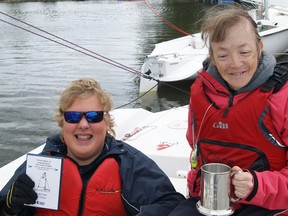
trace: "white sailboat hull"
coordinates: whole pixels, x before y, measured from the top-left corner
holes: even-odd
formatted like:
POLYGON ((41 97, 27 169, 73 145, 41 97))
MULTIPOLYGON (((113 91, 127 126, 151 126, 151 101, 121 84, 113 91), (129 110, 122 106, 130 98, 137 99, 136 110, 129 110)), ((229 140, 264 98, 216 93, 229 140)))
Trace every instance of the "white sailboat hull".
MULTIPOLYGON (((191 36, 186 36, 157 44, 151 54, 147 56, 141 70, 142 73, 148 75, 154 79, 148 79, 141 77, 140 82, 140 87, 139 92, 142 93, 148 91, 159 82, 172 82, 190 79, 194 79, 197 77, 197 73, 202 67, 202 63, 208 55, 208 48, 206 47, 201 39, 200 32, 191 36)), ((288 50, 288 10, 285 14, 285 10, 276 6, 269 8, 269 12, 270 20, 257 20, 259 27, 259 33, 262 38, 265 50, 272 53, 276 58, 288 50)), ((157 88, 153 88, 152 90, 157 90, 157 88)))

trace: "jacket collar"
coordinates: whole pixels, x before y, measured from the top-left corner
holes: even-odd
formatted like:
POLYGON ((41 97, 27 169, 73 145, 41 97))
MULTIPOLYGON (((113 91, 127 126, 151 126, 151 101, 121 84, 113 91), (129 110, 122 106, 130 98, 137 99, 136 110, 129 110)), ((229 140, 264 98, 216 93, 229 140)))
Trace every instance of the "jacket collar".
MULTIPOLYGON (((45 146, 42 152, 42 154, 50 154, 50 153, 63 156, 67 154, 67 147, 65 143, 63 143, 60 137, 60 134, 58 134, 47 138, 45 146)), ((119 141, 116 141, 115 138, 110 135, 107 135, 104 142, 104 146, 103 153, 105 153, 105 155, 116 154, 120 154, 124 152, 125 152, 124 148, 124 143, 119 141)))
MULTIPOLYGON (((273 74, 275 65, 276 65, 276 61, 275 57, 271 54, 265 51, 263 51, 261 57, 259 61, 259 65, 256 72, 248 84, 233 94, 237 94, 251 91, 257 88, 267 81, 272 74, 273 74)), ((213 63, 209 60, 209 59, 205 61, 205 63, 208 67, 206 69, 208 73, 209 74, 215 79, 226 89, 230 92, 232 92, 232 91, 228 86, 226 82, 227 81, 224 81, 222 77, 213 63), (207 65, 207 61, 209 62, 207 65)))

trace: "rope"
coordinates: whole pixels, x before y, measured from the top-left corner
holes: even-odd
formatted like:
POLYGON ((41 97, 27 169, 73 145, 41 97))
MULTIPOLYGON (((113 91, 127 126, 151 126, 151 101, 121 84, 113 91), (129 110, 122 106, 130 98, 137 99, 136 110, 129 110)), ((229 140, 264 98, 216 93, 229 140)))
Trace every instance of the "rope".
POLYGON ((185 31, 181 29, 175 25, 170 22, 159 13, 148 0, 145 0, 145 2, 148 6, 156 15, 157 16, 161 19, 168 25, 179 32, 185 35, 193 35, 189 33, 188 33, 185 31))
MULTIPOLYGON (((159 85, 160 81, 150 76, 120 63, 97 53, 87 49, 72 42, 62 38, 54 34, 48 32, 44 30, 33 25, 16 18, 9 15, 1 11, 0 10, 0 14, 1 14, 28 26, 46 34, 55 38, 57 39, 53 39, 47 36, 38 33, 23 27, 1 19, 0 20, 2 22, 12 26, 40 37, 50 41, 68 48, 101 61, 114 66, 122 69, 149 80, 154 80, 157 84, 151 88, 144 94, 138 97, 134 100, 128 103, 118 107, 115 109, 120 108, 126 106, 141 98, 148 93, 157 86, 159 85), (62 41, 64 42, 59 42, 58 40, 62 41)), ((190 93, 179 88, 173 86, 166 83, 162 83, 165 85, 175 89, 186 93, 188 94, 190 93)))
POLYGON ((125 104, 117 107, 114 109, 118 109, 126 106, 132 103, 133 102, 134 102, 141 98, 148 93, 157 86, 159 85, 159 83, 158 81, 156 85, 155 85, 146 92, 140 96, 133 100, 128 103, 125 104))
MULTIPOLYGON (((97 59, 104 62, 120 68, 135 74, 139 76, 145 76, 142 73, 134 69, 124 65, 111 59, 87 49, 74 43, 64 39, 60 37, 41 29, 28 23, 16 18, 9 15, 5 13, 0 11, 0 14, 4 14, 3 15, 22 23, 40 31, 46 34, 56 38, 76 47, 78 48, 74 48, 50 38, 37 33, 17 25, 11 23, 7 21, 0 19, 0 21, 13 26, 15 27, 31 33, 38 36, 51 41, 58 44, 66 47, 72 49, 81 53, 97 59), (83 50, 85 51, 81 51, 81 49, 83 50)), ((149 78, 158 81, 153 78, 153 77, 149 78)))

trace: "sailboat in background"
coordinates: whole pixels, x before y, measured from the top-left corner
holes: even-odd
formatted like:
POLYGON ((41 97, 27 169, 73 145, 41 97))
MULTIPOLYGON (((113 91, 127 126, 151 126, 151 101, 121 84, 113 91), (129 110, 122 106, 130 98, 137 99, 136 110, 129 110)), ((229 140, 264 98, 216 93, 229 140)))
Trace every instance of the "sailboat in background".
MULTIPOLYGON (((142 108, 120 109, 113 110, 110 114, 114 117, 115 125, 116 139, 123 140, 141 151, 155 161, 159 166, 169 177, 176 190, 187 196, 187 174, 190 169, 189 156, 190 158, 191 149, 186 138, 186 133, 188 124, 187 120, 188 112, 188 105, 180 107, 174 108, 164 111, 153 113, 142 108), (168 164, 167 161, 174 161, 168 164)), ((168 75, 164 74, 162 78, 164 80, 170 77, 177 77, 179 81, 180 74, 171 75, 167 72, 187 72, 187 77, 193 76, 202 66, 202 61, 206 58, 208 51, 200 37, 200 33, 157 44, 155 49, 146 62, 146 69, 152 70, 150 63, 156 68, 165 68, 168 75), (158 65, 161 64, 160 60, 163 61, 163 65, 158 65), (157 66, 153 65, 154 61, 157 66), (196 59, 199 63, 195 63, 196 59)), ((288 26, 285 28, 282 23, 276 24, 275 20, 271 21, 265 20, 258 20, 259 24, 259 28, 264 28, 266 25, 271 24, 270 29, 265 31, 267 35, 271 35, 275 31, 276 40, 272 41, 274 46, 276 42, 286 42, 288 26), (286 35, 280 37, 280 28, 286 35)), ((0 174, 1 178, 0 185, 0 191, 6 183, 11 177, 18 166, 27 159, 25 154, 6 165, 0 168, 0 174)), ((44 144, 29 152, 37 155, 41 152, 44 146, 44 144)), ((287 23, 288 16, 282 21, 287 23)), ((264 39, 266 34, 261 33, 264 39)), ((273 11, 268 10, 272 15, 273 11)), ((184 74, 181 79, 185 77, 184 74)))
MULTIPOLYGON (((202 67, 202 63, 206 58, 208 54, 208 49, 201 38, 201 33, 196 33, 196 34, 185 36, 175 39, 155 44, 155 47, 151 54, 147 55, 143 65, 142 64, 141 72, 148 76, 141 77, 139 92, 143 93, 148 91, 159 82, 173 82, 192 79, 192 80, 196 78, 198 72, 202 67)), ((288 50, 288 7, 284 7, 281 5, 268 4, 268 0, 263 1, 259 0, 242 0, 241 3, 246 6, 253 6, 253 9, 249 10, 250 14, 256 21, 258 25, 259 33, 262 38, 264 45, 264 50, 268 51, 276 57, 280 56, 288 50)), ((155 88, 151 90, 158 90, 155 88)))

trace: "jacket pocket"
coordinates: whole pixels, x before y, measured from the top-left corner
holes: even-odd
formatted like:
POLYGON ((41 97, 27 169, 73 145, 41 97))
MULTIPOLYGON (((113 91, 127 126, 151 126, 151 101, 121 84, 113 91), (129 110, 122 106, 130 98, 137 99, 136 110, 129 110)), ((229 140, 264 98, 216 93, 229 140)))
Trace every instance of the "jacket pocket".
POLYGON ((229 142, 223 142, 212 140, 205 139, 201 139, 199 142, 199 149, 202 161, 203 164, 210 163, 223 163, 228 165, 231 167, 238 166, 242 169, 250 169, 258 171, 270 170, 270 165, 268 160, 265 154, 259 149, 253 146, 246 144, 235 143, 229 142))

